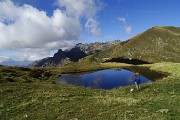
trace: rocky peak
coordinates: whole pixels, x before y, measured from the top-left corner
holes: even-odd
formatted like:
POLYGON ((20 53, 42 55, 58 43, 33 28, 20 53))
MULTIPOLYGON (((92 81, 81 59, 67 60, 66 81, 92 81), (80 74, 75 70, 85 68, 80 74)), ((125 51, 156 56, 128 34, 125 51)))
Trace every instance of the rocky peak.
POLYGON ((84 44, 80 43, 76 44, 73 48, 69 49, 68 49, 64 51, 61 49, 59 49, 57 53, 55 53, 53 57, 44 58, 44 59, 34 62, 29 66, 34 67, 48 67, 55 66, 60 65, 58 66, 64 65, 71 62, 76 62, 80 59, 92 54, 94 54, 96 53, 110 48, 117 44, 121 43, 121 41, 119 40, 114 40, 116 41, 104 42, 106 43, 100 42, 98 42, 87 44, 88 43, 84 44))

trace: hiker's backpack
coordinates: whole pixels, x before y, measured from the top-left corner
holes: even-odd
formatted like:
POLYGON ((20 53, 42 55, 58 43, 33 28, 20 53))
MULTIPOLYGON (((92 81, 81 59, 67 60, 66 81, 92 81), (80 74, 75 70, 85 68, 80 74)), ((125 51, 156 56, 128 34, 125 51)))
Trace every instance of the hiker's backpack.
POLYGON ((139 85, 140 81, 140 76, 136 76, 135 74, 134 79, 134 81, 138 83, 139 85))
POLYGON ((134 81, 136 81, 136 77, 138 76, 134 75, 134 81))

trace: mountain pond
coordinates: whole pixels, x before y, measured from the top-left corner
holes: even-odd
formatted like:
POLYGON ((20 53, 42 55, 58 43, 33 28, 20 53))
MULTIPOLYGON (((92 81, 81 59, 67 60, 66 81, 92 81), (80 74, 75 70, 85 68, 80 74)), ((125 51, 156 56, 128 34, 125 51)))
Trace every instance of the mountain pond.
MULTIPOLYGON (((59 78, 55 79, 55 83, 69 84, 77 86, 81 86, 86 87, 97 89, 110 89, 122 86, 126 86, 129 85, 134 84, 133 75, 134 77, 135 73, 128 70, 122 69, 118 70, 102 70, 90 73, 74 74, 62 74, 59 78)), ((154 82, 153 81, 145 77, 140 75, 141 80, 141 84, 150 82, 154 82)))

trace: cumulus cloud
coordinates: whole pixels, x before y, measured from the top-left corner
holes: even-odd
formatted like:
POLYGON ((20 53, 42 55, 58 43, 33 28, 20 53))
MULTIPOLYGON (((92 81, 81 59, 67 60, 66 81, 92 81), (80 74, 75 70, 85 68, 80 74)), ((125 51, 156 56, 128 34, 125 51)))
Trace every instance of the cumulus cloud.
POLYGON ((118 19, 119 21, 124 23, 125 25, 126 23, 126 18, 122 17, 118 17, 118 19))
POLYGON ((31 5, 26 4, 22 5, 18 5, 10 0, 0 0, 0 49, 9 49, 16 50, 27 53, 20 55, 25 59, 33 60, 38 59, 46 54, 50 51, 56 50, 60 48, 65 48, 73 45, 79 37, 81 33, 82 29, 81 19, 84 18, 86 19, 85 28, 91 33, 97 36, 100 36, 99 22, 93 18, 95 18, 98 11, 102 9, 103 5, 101 1, 102 0, 57 0, 57 3, 60 8, 53 11, 52 16, 48 16, 46 12, 42 10, 36 8, 31 5), (31 54, 32 49, 36 53, 31 54), (44 54, 40 55, 43 50, 44 54), (30 51, 25 51, 28 49, 30 51))
POLYGON ((99 23, 95 20, 91 18, 89 19, 88 19, 85 25, 86 29, 91 33, 96 35, 97 36, 101 36, 101 32, 99 28, 98 27, 99 23))
POLYGON ((10 61, 8 60, 19 61, 32 61, 39 60, 46 57, 52 57, 57 50, 50 50, 46 51, 41 49, 36 50, 38 49, 23 49, 25 50, 20 50, 15 52, 15 54, 11 54, 11 56, 6 56, 5 54, 1 54, 0 57, 0 63, 4 61, 10 61))
POLYGON ((74 1, 70 0, 58 0, 58 4, 60 7, 64 7, 65 9, 66 14, 74 17, 77 19, 82 19, 80 18, 85 17, 87 21, 86 22, 85 26, 86 30, 93 34, 97 36, 101 36, 101 32, 99 26, 99 22, 95 19, 94 18, 98 11, 102 9, 104 6, 104 4, 99 0, 72 0, 74 1))
POLYGON ((128 34, 131 34, 132 32, 132 27, 127 23, 127 19, 124 17, 118 17, 118 22, 119 20, 122 24, 123 22, 125 32, 128 34))
POLYGON ((40 48, 55 49, 66 46, 66 42, 69 41, 77 40, 81 32, 81 25, 80 20, 83 16, 87 18, 87 25, 92 25, 87 28, 92 34, 99 36, 100 32, 98 26, 98 22, 93 18, 100 9, 102 7, 97 6, 95 0, 74 0, 73 2, 70 0, 58 0, 60 6, 66 8, 65 12, 58 9, 54 11, 53 15, 51 17, 47 16, 45 11, 41 11, 31 6, 26 4, 22 6, 15 5, 12 1, 8 0, 3 0, 5 1, 0 2, 0 31, 1 41, 0 48, 40 48))
POLYGON ((26 50, 22 50, 24 51, 19 51, 21 52, 17 55, 12 57, 12 59, 20 61, 33 61, 41 59, 47 57, 52 57, 55 52, 58 52, 56 50, 48 51, 38 50, 30 50, 32 51, 26 50), (37 51, 39 52, 37 55, 37 51))
POLYGON ((16 5, 12 2, 8 0, 0 2, 0 20, 1 22, 0 27, 0 31, 1 41, 0 48, 39 48, 56 49, 65 45, 66 41, 70 41, 78 39, 78 37, 81 31, 81 26, 79 21, 72 17, 70 17, 63 13, 59 10, 58 9, 54 11, 53 16, 49 17, 48 17, 44 11, 41 11, 29 5, 18 6, 16 5))
POLYGON ((0 63, 9 59, 9 57, 4 56, 0 56, 0 63))
POLYGON ((132 32, 132 27, 130 26, 125 26, 125 30, 127 34, 131 34, 132 32))
POLYGON ((80 18, 84 16, 87 18, 91 18, 95 16, 98 11, 103 7, 103 3, 99 0, 58 0, 58 4, 60 7, 64 7, 65 9, 65 11, 68 15, 73 16, 77 18, 80 18))

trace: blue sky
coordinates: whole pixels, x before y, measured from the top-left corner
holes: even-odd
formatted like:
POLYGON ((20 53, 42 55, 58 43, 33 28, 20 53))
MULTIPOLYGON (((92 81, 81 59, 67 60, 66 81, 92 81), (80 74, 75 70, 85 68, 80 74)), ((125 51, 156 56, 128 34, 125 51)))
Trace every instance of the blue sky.
POLYGON ((44 57, 52 56, 58 49, 63 48, 67 48, 72 46, 77 43, 104 42, 118 39, 123 41, 128 39, 154 26, 180 26, 180 6, 179 8, 180 2, 179 0, 0 0, 0 62, 4 60, 11 59, 23 61, 24 60, 29 60, 31 61, 40 59, 44 57))

